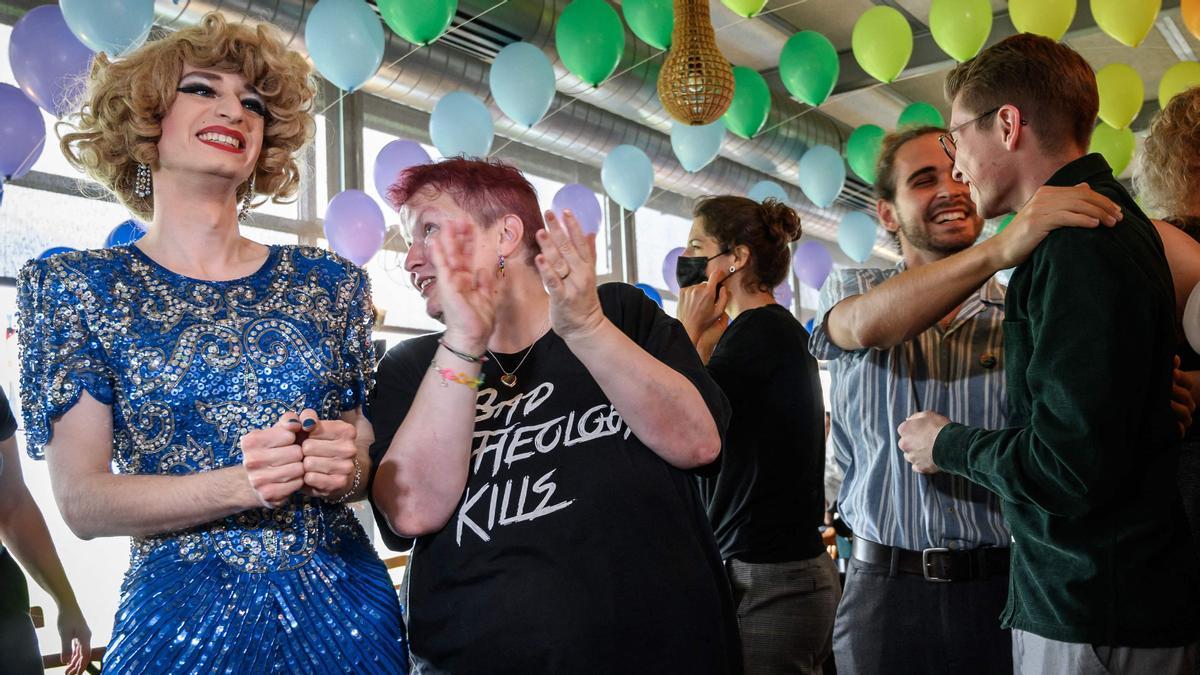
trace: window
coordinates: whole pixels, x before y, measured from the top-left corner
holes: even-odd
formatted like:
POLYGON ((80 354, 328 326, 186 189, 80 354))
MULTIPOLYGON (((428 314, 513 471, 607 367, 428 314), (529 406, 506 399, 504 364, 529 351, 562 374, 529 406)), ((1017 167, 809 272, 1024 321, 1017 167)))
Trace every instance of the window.
POLYGON ((663 294, 664 308, 669 314, 674 315, 676 303, 676 299, 668 289, 667 281, 663 276, 663 264, 667 255, 672 249, 685 246, 692 222, 688 219, 644 207, 637 211, 635 232, 636 242, 637 282, 649 285, 659 290, 663 294))

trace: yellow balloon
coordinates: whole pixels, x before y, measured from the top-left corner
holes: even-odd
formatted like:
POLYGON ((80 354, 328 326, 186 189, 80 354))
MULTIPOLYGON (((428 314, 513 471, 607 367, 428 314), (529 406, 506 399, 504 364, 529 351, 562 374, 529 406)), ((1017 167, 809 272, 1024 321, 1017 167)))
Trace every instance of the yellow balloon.
POLYGON ((1076 0, 1009 0, 1009 16, 1017 31, 1045 36, 1055 40, 1060 40, 1068 29, 1076 13, 1076 0))
POLYGON ((1131 129, 1115 129, 1102 122, 1094 130, 1090 145, 1089 152, 1101 153, 1112 169, 1114 176, 1120 176, 1132 159, 1135 149, 1135 138, 1131 129))
POLYGON ((1098 26, 1106 33, 1127 46, 1136 47, 1144 40, 1153 26, 1161 7, 1161 0, 1091 0, 1092 13, 1098 26))
POLYGON ((1167 70, 1160 81, 1158 93, 1160 107, 1165 107, 1174 96, 1193 87, 1200 86, 1200 63, 1191 61, 1177 63, 1167 70))
POLYGON ((1102 68, 1095 74, 1099 93, 1099 118, 1110 126, 1119 129, 1127 127, 1137 116, 1144 102, 1145 90, 1141 77, 1131 66, 1120 63, 1113 63, 1102 68))
POLYGON ((852 51, 856 60, 866 73, 884 83, 891 83, 905 68, 913 52, 913 34, 910 24, 899 11, 889 6, 876 6, 861 14, 852 31, 852 51))

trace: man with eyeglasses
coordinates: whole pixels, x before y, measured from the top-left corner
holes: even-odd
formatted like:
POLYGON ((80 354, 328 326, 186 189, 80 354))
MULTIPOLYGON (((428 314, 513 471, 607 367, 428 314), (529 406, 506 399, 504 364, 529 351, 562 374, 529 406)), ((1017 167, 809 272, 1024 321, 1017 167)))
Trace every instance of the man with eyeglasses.
POLYGON ((995 429, 964 419, 960 410, 929 407, 900 424, 900 446, 915 472, 932 476, 950 474, 967 478, 998 495, 1012 534, 1011 589, 1002 618, 1012 632, 1014 667, 1018 673, 1193 673, 1196 667, 1198 588, 1196 561, 1175 484, 1179 427, 1169 402, 1175 339, 1175 302, 1172 280, 1158 235, 1100 155, 1085 155, 1099 105, 1094 75, 1088 63, 1070 48, 1043 37, 1022 34, 1006 39, 955 69, 946 80, 955 132, 942 137, 943 146, 954 158, 954 176, 966 182, 983 217, 997 216, 1021 204, 1042 187, 1087 184, 1119 205, 1123 215, 1119 228, 1054 230, 1013 274, 1006 301, 1004 342, 1009 418, 1006 428, 995 429))

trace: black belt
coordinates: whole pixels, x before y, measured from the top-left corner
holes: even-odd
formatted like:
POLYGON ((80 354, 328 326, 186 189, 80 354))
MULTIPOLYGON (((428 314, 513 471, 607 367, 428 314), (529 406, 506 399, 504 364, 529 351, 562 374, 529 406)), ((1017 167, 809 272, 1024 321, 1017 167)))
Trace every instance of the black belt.
POLYGON ((855 536, 851 557, 862 562, 891 569, 895 559, 895 569, 903 573, 922 576, 925 580, 939 582, 981 580, 994 576, 1007 575, 1009 568, 1009 548, 987 547, 965 550, 954 550, 946 548, 932 548, 916 551, 883 545, 855 536))

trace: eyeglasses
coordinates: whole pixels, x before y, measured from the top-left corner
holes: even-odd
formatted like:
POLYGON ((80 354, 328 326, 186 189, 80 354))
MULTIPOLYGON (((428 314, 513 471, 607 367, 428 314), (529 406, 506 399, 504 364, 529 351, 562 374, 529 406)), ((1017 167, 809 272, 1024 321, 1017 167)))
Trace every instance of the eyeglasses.
MULTIPOLYGON (((957 149, 954 134, 966 126, 979 121, 999 111, 1004 106, 998 106, 981 114, 972 119, 950 128, 946 133, 938 136, 938 141, 946 155, 953 161, 955 158, 957 149)), ((1028 120, 1022 119, 1019 125, 1024 126, 1028 125, 1028 120)))

